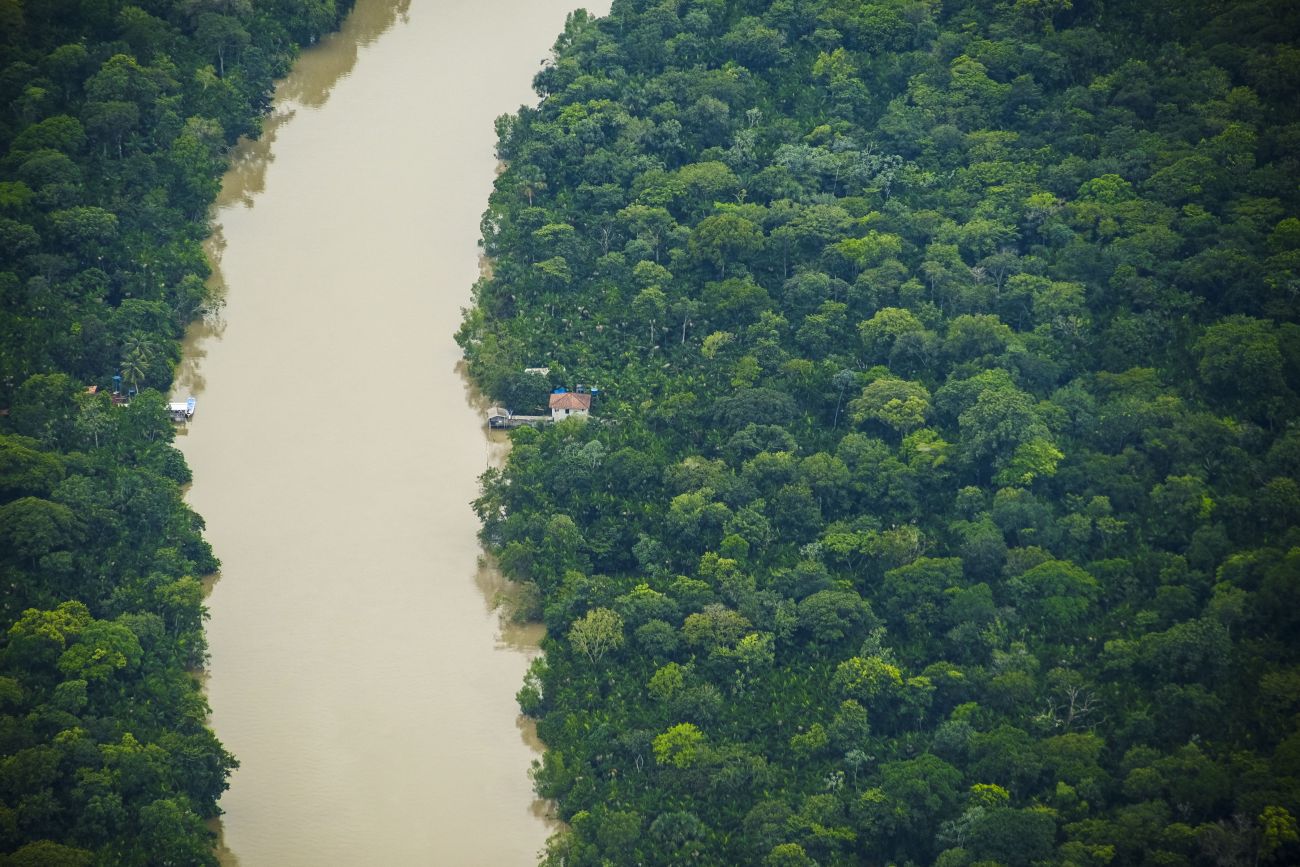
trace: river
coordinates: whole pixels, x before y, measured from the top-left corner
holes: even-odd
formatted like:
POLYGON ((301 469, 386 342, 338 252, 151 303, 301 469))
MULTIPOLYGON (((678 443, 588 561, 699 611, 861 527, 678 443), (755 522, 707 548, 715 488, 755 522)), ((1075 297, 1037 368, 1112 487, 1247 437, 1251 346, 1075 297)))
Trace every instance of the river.
POLYGON ((477 274, 479 221, 494 177, 493 118, 534 99, 529 85, 574 0, 361 0, 341 31, 305 52, 279 90, 262 139, 243 145, 224 181, 210 253, 227 302, 219 317, 191 328, 175 392, 197 397, 197 415, 178 441, 196 475, 188 499, 204 519, 223 568, 209 595, 207 687, 215 732, 242 763, 222 801, 222 860, 229 865, 533 865, 549 830, 526 773, 537 747, 513 700, 539 636, 527 630, 503 630, 492 604, 500 581, 481 565, 472 501, 482 469, 501 456, 458 369, 453 335, 477 274))

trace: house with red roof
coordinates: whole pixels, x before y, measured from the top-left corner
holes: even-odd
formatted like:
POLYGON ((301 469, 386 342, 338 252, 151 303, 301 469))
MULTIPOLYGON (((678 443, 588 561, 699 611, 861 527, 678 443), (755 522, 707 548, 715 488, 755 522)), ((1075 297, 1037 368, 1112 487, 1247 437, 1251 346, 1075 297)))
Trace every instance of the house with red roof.
POLYGON ((590 411, 592 396, 588 393, 563 392, 550 394, 549 405, 552 420, 557 421, 576 416, 587 417, 590 411))

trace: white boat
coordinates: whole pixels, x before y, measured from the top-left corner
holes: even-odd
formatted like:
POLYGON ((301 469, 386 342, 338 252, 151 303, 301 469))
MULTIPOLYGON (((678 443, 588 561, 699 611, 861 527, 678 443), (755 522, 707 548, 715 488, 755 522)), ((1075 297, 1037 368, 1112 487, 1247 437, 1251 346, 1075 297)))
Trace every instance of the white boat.
POLYGON ((168 411, 172 421, 177 422, 186 422, 193 418, 196 406, 196 399, 190 396, 186 401, 180 402, 173 401, 168 403, 168 411))

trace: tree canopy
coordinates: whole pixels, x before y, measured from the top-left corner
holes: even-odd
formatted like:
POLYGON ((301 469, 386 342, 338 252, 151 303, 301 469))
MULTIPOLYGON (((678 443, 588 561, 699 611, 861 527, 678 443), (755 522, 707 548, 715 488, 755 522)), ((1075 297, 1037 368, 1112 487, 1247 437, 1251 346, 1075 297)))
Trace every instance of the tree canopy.
POLYGON ((476 379, 490 391, 543 360, 557 382, 599 385, 591 422, 518 432, 508 466, 483 478, 482 535, 514 579, 534 587, 550 638, 521 698, 548 747, 534 780, 568 824, 544 854, 545 864, 1284 864, 1300 859, 1297 599, 1300 558, 1300 365, 1297 8, 1279 0, 1213 3, 616 0, 605 19, 575 12, 534 84, 542 102, 498 121, 502 171, 482 226, 493 273, 479 282, 459 338, 476 379))

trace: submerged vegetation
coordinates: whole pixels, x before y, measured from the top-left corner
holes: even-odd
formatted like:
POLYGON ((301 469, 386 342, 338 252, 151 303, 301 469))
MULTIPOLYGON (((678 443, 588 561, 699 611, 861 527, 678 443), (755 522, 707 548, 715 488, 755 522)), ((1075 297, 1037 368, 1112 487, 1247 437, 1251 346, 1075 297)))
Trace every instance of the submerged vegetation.
POLYGON ((498 122, 501 173, 482 227, 492 266, 458 335, 476 378, 507 404, 525 367, 547 364, 552 384, 592 383, 603 388, 591 420, 516 431, 507 467, 487 473, 477 505, 485 539, 512 578, 527 585, 550 635, 518 698, 549 747, 534 777, 567 824, 545 853, 547 864, 1276 864, 1300 861, 1300 398, 1300 8, 1288 2, 812 0, 616 0, 607 19, 575 12, 535 84, 543 102, 498 122))
POLYGON ((203 310, 208 269, 201 246, 228 148, 240 135, 256 133, 276 76, 285 73, 298 48, 337 26, 346 5, 332 0, 200 3, 142 0, 137 3, 0 0, 0 333, 0 618, 0 863, 20 865, 138 865, 215 863, 209 820, 235 763, 207 727, 208 707, 192 672, 205 658, 202 577, 218 565, 200 534, 203 522, 181 500, 190 472, 176 449, 164 402, 185 325, 203 310), (135 397, 126 407, 109 400, 115 376, 135 397))

